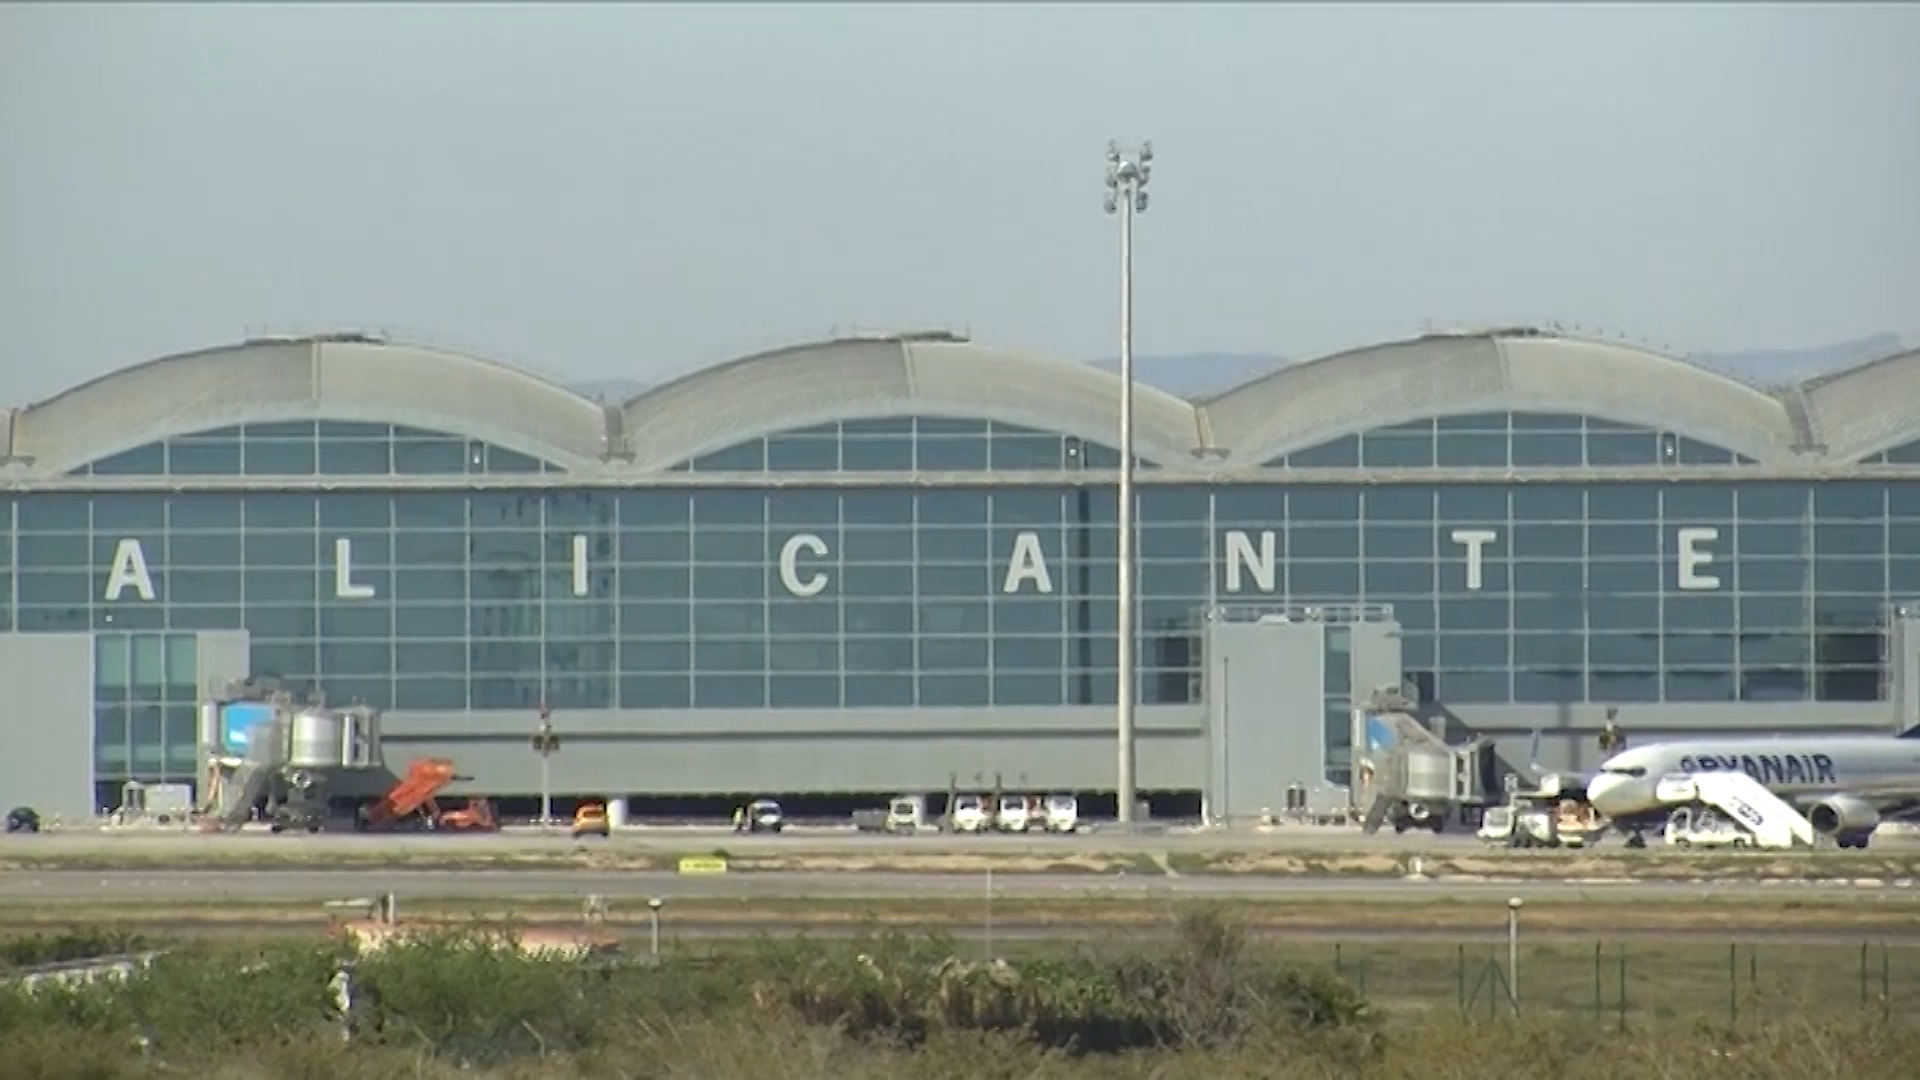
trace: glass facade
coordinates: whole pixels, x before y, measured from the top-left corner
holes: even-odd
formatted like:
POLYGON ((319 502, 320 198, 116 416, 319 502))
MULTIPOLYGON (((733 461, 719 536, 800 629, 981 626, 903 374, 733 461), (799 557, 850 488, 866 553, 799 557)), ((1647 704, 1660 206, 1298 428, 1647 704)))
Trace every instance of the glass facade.
MULTIPOLYGON (((894 417, 834 422, 753 439, 686 461, 673 470, 701 473, 780 472, 986 472, 1118 469, 1121 458, 1116 449, 1070 436, 997 421, 933 417, 894 417)), ((1154 469, 1154 464, 1136 457, 1137 469, 1154 469)))
POLYGON ((150 782, 193 782, 197 775, 197 639, 192 633, 101 633, 95 636, 94 694, 96 778, 104 790, 102 805, 117 805, 117 783, 132 779, 150 782))
POLYGON ((329 420, 252 423, 187 434, 127 450, 88 464, 74 474, 98 477, 170 475, 180 476, 463 475, 519 474, 565 471, 523 454, 466 437, 392 424, 329 420))
POLYGON ((1753 464, 1749 458, 1674 432, 1652 430, 1574 414, 1517 412, 1454 415, 1413 421, 1346 436, 1281 456, 1268 464, 1283 468, 1597 468, 1665 465, 1685 466, 1753 464))
MULTIPOLYGON (((536 460, 468 439, 381 424, 252 424, 153 444, 92 465, 88 489, 18 492, 7 507, 4 628, 101 632, 98 695, 102 776, 177 779, 192 737, 192 631, 248 629, 254 674, 397 710, 858 708, 1106 705, 1116 696, 1114 453, 1066 436, 974 422, 911 419, 848 422, 758 439, 698 460, 653 487, 571 487, 536 460), (342 473, 361 480, 229 490, 139 477, 220 474, 198 448, 234 468, 275 476, 342 473), (981 472, 977 483, 843 482, 822 472, 981 472), (445 469, 445 484, 384 490, 373 476, 427 471, 445 469), (523 482, 463 485, 460 477, 489 472, 526 475, 523 482), (814 473, 762 485, 755 472, 814 473), (1044 475, 990 479, 996 468, 1044 475)), ((1920 478, 1829 481, 1740 478, 1742 458, 1693 439, 1573 418, 1495 414, 1389 428, 1288 455, 1266 474, 1206 485, 1150 472, 1140 487, 1141 702, 1192 703, 1200 691, 1197 613, 1216 602, 1387 603, 1403 627, 1404 666, 1425 697, 1451 703, 1864 701, 1883 697, 1882 627, 1888 605, 1920 598, 1920 478), (1514 477, 1466 483, 1445 470, 1503 463, 1514 477), (1368 480, 1366 465, 1435 474, 1368 480)), ((1920 457, 1904 446, 1879 457, 1897 464, 1920 457)), ((1344 712, 1330 683, 1329 724, 1344 712)))

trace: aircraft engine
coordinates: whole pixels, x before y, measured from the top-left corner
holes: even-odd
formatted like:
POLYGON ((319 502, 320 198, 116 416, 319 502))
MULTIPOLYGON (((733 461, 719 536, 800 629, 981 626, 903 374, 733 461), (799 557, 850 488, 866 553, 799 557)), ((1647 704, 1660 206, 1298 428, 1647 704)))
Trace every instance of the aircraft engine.
POLYGON ((1861 799, 1846 795, 1834 795, 1810 804, 1807 814, 1808 821, 1818 833, 1828 836, 1870 832, 1879 824, 1880 815, 1873 806, 1861 799))

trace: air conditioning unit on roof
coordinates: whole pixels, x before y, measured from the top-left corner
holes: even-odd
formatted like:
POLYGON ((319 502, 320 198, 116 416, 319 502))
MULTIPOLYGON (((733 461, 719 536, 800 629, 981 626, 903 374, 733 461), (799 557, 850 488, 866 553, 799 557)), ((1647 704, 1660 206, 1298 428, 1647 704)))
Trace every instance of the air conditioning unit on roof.
POLYGON ((244 340, 246 345, 275 345, 329 343, 385 345, 389 342, 384 334, 366 331, 344 330, 311 333, 283 334, 279 333, 251 335, 244 340))
POLYGON ((887 341, 907 343, 965 343, 971 339, 964 333, 948 329, 919 329, 910 330, 853 331, 846 335, 846 340, 873 341, 887 341))

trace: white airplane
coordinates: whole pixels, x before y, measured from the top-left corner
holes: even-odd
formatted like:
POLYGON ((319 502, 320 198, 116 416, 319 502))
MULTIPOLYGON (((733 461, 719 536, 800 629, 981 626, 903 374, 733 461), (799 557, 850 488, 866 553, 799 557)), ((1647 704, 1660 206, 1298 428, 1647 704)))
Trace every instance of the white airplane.
POLYGON ((1643 830, 1662 827, 1673 807, 1657 797, 1662 777, 1726 771, 1742 771, 1803 814, 1818 834, 1832 838, 1841 847, 1864 848, 1878 824, 1920 809, 1920 727, 1895 736, 1809 736, 1706 739, 1635 746, 1605 760, 1586 788, 1589 803, 1629 837, 1629 846, 1644 846, 1643 830))

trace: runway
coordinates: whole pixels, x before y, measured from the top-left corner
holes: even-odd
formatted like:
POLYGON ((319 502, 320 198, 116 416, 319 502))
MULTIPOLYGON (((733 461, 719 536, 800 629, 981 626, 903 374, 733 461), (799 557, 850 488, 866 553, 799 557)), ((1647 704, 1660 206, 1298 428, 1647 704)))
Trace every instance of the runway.
POLYGON ((1351 828, 1294 827, 1270 831, 1242 830, 1151 829, 1125 832, 1115 829, 1069 835, 1019 834, 956 835, 952 834, 891 835, 830 828, 794 829, 781 834, 742 834, 723 827, 630 828, 610 837, 575 841, 564 826, 545 832, 529 826, 486 835, 321 833, 274 835, 263 830, 224 834, 204 834, 152 829, 70 830, 0 837, 0 859, 12 851, 80 855, 132 852, 159 854, 220 851, 356 855, 417 853, 522 854, 587 847, 614 852, 702 853, 723 849, 733 855, 815 854, 836 855, 973 852, 1011 855, 1138 854, 1171 851, 1475 851, 1483 846, 1469 834, 1380 834, 1368 837, 1351 828))
MULTIPOLYGON (((1551 860, 1578 857, 1579 851, 1493 849, 1468 833, 1384 832, 1369 836, 1352 827, 1283 826, 1270 829, 1108 828, 1080 834, 892 835, 823 827, 791 830, 782 834, 740 834, 726 827, 627 828, 610 838, 573 839, 565 826, 544 832, 529 826, 480 835, 417 833, 363 834, 350 832, 274 835, 264 830, 211 834, 144 828, 64 830, 30 834, 0 834, 0 861, 14 854, 36 858, 132 856, 161 859, 214 853, 224 861, 256 854, 269 860, 333 856, 369 861, 416 855, 451 857, 535 855, 586 850, 618 855, 726 853, 736 857, 799 856, 954 855, 1034 856, 1274 853, 1373 855, 1434 854, 1551 860)), ((1920 855, 1920 831, 1882 828, 1866 854, 1920 855)), ((1586 848, 1585 853, 1654 858, 1669 853, 1657 846, 1632 853, 1616 838, 1586 848)), ((1810 854, 1834 854, 1858 860, 1864 853, 1828 849, 1810 854)), ((1794 852, 1781 855, 1804 859, 1810 853, 1794 852)))
POLYGON ((1384 878, 1032 874, 1005 875, 809 872, 684 875, 662 872, 335 869, 331 870, 105 871, 27 869, 0 875, 0 904, 135 903, 176 906, 194 903, 281 903, 354 898, 392 891, 403 898, 478 901, 579 900, 595 895, 623 901, 760 899, 964 901, 989 895, 1011 899, 1133 898, 1337 901, 1505 901, 1509 898, 1561 901, 1654 902, 1696 899, 1781 901, 1794 897, 1882 899, 1916 897, 1914 889, 1866 888, 1848 883, 1754 882, 1415 880, 1384 878))

